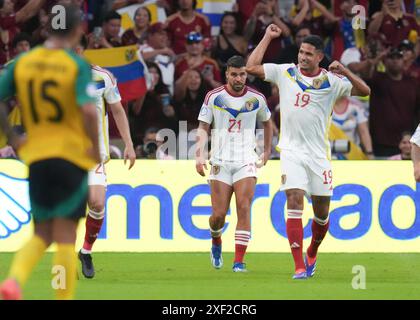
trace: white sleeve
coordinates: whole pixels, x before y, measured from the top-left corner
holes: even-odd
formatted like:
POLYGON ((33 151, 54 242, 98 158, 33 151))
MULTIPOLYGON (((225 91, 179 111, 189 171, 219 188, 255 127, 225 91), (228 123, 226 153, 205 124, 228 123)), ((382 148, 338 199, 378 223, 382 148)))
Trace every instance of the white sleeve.
POLYGON ((415 144, 420 147, 420 125, 419 125, 410 140, 411 143, 415 144))
POLYGON ((104 92, 104 97, 105 101, 109 104, 113 104, 121 101, 122 100, 117 86, 117 82, 114 77, 114 79, 113 80, 109 80, 109 83, 106 83, 106 86, 104 92))
POLYGON ((280 82, 280 69, 278 64, 268 63, 264 64, 263 65, 265 77, 264 81, 269 82, 271 82, 277 84, 280 82))
POLYGON ((332 75, 335 79, 336 87, 337 99, 341 97, 347 97, 351 96, 351 92, 353 87, 352 83, 345 77, 340 76, 336 75, 332 75))
POLYGON ((271 117, 271 113, 268 107, 265 99, 261 98, 260 100, 259 98, 260 104, 260 106, 257 112, 257 121, 261 121, 264 122, 268 121, 271 117))
POLYGON ((349 64, 362 61, 361 60, 361 55, 359 50, 355 48, 349 48, 344 51, 341 57, 340 61, 344 66, 348 67, 349 64))
POLYGON ((213 99, 210 97, 206 96, 205 100, 200 110, 199 117, 198 115, 198 120, 206 123, 211 124, 213 121, 213 110, 212 103, 213 99))

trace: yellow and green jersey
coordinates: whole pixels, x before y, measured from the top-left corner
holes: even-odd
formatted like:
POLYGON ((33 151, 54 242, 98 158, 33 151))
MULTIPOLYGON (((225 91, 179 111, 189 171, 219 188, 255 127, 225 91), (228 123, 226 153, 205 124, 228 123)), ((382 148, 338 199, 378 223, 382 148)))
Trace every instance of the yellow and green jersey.
POLYGON ((96 164, 88 154, 88 149, 92 146, 85 130, 82 115, 80 108, 95 101, 94 95, 95 87, 92 81, 92 76, 90 65, 70 50, 58 49, 50 49, 40 46, 18 57, 13 63, 9 64, 0 77, 0 101, 16 94, 18 99, 22 115, 22 121, 27 134, 27 141, 19 151, 20 158, 28 164, 42 160, 53 158, 62 158, 82 168, 89 170, 96 164))

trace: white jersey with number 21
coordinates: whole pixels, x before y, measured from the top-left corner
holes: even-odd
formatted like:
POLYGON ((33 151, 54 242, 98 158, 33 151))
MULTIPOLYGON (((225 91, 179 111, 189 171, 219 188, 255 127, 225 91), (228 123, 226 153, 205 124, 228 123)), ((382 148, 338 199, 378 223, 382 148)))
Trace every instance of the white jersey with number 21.
POLYGON ((255 151, 256 143, 255 129, 257 121, 268 121, 271 116, 264 96, 258 92, 249 87, 245 87, 243 94, 239 96, 233 96, 227 91, 226 86, 221 86, 208 93, 202 106, 198 119, 199 120, 209 124, 213 124, 212 133, 211 161, 213 164, 224 162, 240 163, 255 162, 258 158, 255 151))

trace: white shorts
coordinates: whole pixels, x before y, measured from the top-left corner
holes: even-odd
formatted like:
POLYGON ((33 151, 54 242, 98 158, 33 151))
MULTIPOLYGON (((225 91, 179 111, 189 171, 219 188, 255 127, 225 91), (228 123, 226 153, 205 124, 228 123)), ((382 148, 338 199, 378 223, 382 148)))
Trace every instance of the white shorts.
POLYGON ((319 159, 310 157, 310 155, 300 154, 287 150, 282 150, 280 157, 281 161, 281 166, 282 178, 280 190, 282 191, 290 189, 300 189, 305 191, 308 196, 332 196, 333 192, 332 177, 331 162, 327 159, 319 159))
POLYGON ((90 170, 88 174, 88 184, 89 186, 94 185, 100 185, 106 187, 107 185, 106 173, 105 169, 105 165, 102 163, 97 165, 94 169, 90 170))
POLYGON ((211 169, 208 181, 209 180, 215 180, 223 182, 231 186, 235 183, 245 178, 252 177, 257 178, 257 172, 256 163, 237 164, 239 163, 224 163, 222 164, 211 164, 211 169))

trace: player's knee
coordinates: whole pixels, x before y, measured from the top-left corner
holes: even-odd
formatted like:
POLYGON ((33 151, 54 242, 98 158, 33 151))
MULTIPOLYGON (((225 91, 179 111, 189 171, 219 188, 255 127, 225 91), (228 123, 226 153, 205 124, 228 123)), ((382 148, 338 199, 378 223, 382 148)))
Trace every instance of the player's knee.
POLYGON ((95 200, 93 200, 88 203, 89 211, 93 211, 94 212, 99 213, 103 212, 105 208, 105 204, 101 201, 95 200))
POLYGON ((242 201, 238 203, 237 204, 237 210, 239 214, 244 215, 249 215, 251 207, 251 204, 247 201, 242 201))
POLYGON ((303 207, 303 194, 299 192, 292 192, 287 194, 287 199, 288 207, 292 209, 302 209, 303 207))
POLYGON ((220 211, 213 211, 211 219, 216 223, 219 224, 223 224, 225 220, 226 214, 226 212, 220 211))

